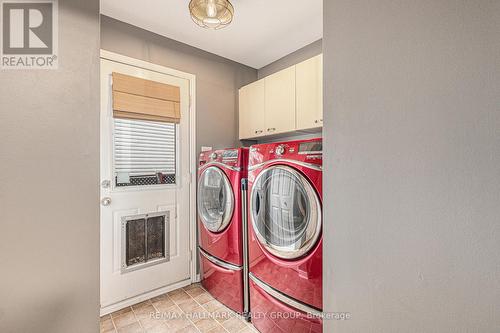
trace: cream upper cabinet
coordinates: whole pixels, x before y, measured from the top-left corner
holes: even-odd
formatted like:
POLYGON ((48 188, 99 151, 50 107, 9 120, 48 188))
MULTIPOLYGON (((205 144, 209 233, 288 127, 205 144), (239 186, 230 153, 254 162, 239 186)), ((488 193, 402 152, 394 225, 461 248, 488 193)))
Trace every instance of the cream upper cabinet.
POLYGON ((323 67, 321 54, 296 65, 296 124, 297 129, 306 129, 320 127, 323 125, 323 78, 322 71, 323 67))
POLYGON ((264 79, 265 83, 265 134, 269 135, 287 132, 295 130, 296 126, 295 119, 295 105, 296 101, 295 94, 295 66, 292 66, 269 76, 264 79))
POLYGON ((264 80, 260 80, 246 86, 239 90, 239 139, 246 139, 255 137, 265 135, 265 85, 264 80))
POLYGON ((239 139, 252 139, 270 135, 322 127, 323 123, 323 112, 322 55, 319 55, 296 65, 285 69, 239 89, 239 139))

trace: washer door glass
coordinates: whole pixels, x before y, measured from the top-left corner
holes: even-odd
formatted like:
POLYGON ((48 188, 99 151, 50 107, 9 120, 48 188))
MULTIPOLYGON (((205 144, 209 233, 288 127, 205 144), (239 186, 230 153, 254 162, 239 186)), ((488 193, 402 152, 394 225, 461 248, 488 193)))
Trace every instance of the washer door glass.
POLYGON ((286 259, 292 259, 305 255, 315 244, 321 233, 321 205, 318 197, 314 189, 307 179, 295 169, 285 166, 274 166, 265 170, 258 175, 253 185, 250 199, 252 224, 257 237, 262 245, 275 256, 286 259))
POLYGON ((213 232, 221 232, 226 228, 231 220, 234 208, 234 197, 230 183, 223 171, 216 167, 209 167, 204 170, 200 176, 198 186, 198 213, 200 219, 207 229, 213 232))

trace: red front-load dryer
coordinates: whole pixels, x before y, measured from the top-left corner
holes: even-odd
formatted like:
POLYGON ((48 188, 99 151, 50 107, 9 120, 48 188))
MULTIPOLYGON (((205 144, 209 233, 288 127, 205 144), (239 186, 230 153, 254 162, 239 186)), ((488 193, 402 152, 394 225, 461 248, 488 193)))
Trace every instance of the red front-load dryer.
POLYGON ((283 333, 322 332, 322 156, 322 139, 317 139, 255 145, 250 148, 248 183, 249 203, 248 207, 250 292, 251 315, 254 326, 261 332, 283 333))
POLYGON ((198 188, 197 199, 199 235, 199 246, 202 280, 202 285, 217 299, 228 307, 239 313, 247 312, 244 308, 243 245, 242 212, 242 180, 247 178, 248 148, 240 148, 201 152, 198 167, 198 188))

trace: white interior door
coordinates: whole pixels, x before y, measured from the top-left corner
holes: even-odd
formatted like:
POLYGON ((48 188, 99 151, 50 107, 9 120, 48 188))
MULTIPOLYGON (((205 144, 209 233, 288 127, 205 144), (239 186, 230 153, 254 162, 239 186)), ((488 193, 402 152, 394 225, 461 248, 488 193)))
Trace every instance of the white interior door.
POLYGON ((189 80, 113 61, 101 59, 101 168, 101 313, 111 312, 139 298, 176 284, 190 283, 190 171, 189 80), (112 71, 180 87, 180 97, 181 119, 180 124, 174 124, 132 120, 114 119, 112 108, 112 71))

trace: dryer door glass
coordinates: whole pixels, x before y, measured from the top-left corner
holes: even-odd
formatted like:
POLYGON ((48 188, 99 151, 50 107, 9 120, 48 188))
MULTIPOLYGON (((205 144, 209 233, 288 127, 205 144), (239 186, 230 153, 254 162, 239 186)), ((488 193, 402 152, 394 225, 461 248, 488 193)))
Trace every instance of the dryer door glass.
POLYGON ((258 175, 253 185, 250 199, 252 224, 257 237, 270 253, 281 258, 290 259, 300 257, 308 252, 320 237, 321 231, 321 206, 319 198, 314 189, 307 179, 295 169, 285 166, 274 166, 265 170, 258 175))
POLYGON ((221 232, 226 228, 231 220, 234 208, 234 197, 230 183, 227 177, 222 170, 216 167, 207 167, 200 176, 198 186, 198 213, 200 219, 207 229, 213 232, 221 232))

